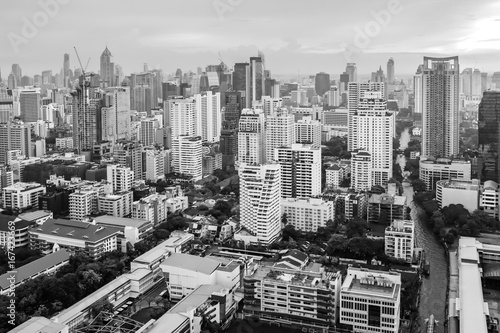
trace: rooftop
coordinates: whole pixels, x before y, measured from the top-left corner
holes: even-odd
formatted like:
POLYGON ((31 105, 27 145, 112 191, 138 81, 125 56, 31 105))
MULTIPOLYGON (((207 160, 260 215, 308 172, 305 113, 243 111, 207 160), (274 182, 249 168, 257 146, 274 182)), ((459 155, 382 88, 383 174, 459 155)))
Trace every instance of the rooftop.
POLYGON ((348 273, 342 285, 342 291, 363 294, 367 294, 396 300, 400 292, 401 284, 401 277, 399 273, 378 271, 361 268, 349 268, 348 273))
POLYGON ((197 256, 186 254, 174 253, 164 261, 160 266, 171 266, 182 269, 189 270, 197 272, 208 275, 213 273, 220 265, 220 262, 212 259, 199 257, 197 256))
POLYGON ((46 318, 42 317, 32 317, 27 321, 20 325, 9 331, 9 333, 58 333, 65 328, 65 325, 58 324, 46 318))
POLYGON ((441 180, 437 182, 437 184, 442 186, 445 188, 455 189, 459 189, 473 191, 478 191, 480 186, 480 181, 476 179, 468 180, 451 179, 449 180, 441 180))
POLYGON ((186 323, 189 328, 189 317, 176 313, 166 313, 153 323, 151 327, 148 331, 148 333, 164 333, 177 332, 177 329, 186 323))
POLYGON ((49 216, 53 213, 49 211, 40 210, 36 210, 36 211, 27 212, 19 215, 20 218, 24 220, 31 221, 35 221, 35 220, 49 216))
POLYGON ((17 216, 11 215, 0 214, 0 231, 5 231, 3 232, 9 231, 9 226, 8 222, 15 221, 15 225, 14 225, 16 230, 22 229, 28 227, 32 222, 24 220, 19 220, 17 216))
POLYGON ((401 196, 386 194, 372 194, 369 199, 369 204, 389 204, 402 206, 407 204, 406 203, 407 199, 406 196, 401 196))
MULTIPOLYGON (((69 260, 70 254, 64 249, 55 252, 47 255, 43 257, 18 268, 15 276, 16 280, 16 283, 23 281, 51 267, 59 264, 65 261, 69 260)), ((4 290, 10 287, 10 281, 6 280, 12 275, 9 272, 0 276, 0 289, 4 290)))
POLYGON ((97 224, 105 224, 112 225, 118 227, 124 227, 129 226, 138 228, 146 224, 150 223, 149 221, 137 219, 126 218, 103 215, 104 216, 99 216, 95 218, 96 225, 97 224))
POLYGON ((81 240, 88 242, 96 242, 120 232, 119 228, 109 227, 104 227, 85 222, 57 219, 48 219, 44 224, 31 228, 29 232, 33 233, 51 235, 56 235, 62 237, 71 238, 81 240))
POLYGON ((167 313, 184 313, 189 310, 197 308, 209 299, 213 293, 223 291, 228 289, 222 286, 218 285, 201 285, 190 294, 181 300, 170 309, 167 313))

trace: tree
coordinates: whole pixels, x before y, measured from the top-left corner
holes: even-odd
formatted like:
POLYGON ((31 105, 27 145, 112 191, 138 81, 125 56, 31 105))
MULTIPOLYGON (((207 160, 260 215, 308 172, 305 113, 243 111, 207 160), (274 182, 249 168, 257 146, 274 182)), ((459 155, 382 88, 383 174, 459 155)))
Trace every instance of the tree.
POLYGON ((370 259, 375 253, 373 250, 372 242, 371 239, 362 237, 356 237, 349 239, 349 240, 346 247, 352 253, 356 255, 365 259, 370 259))
POLYGON ((169 238, 170 234, 171 233, 167 230, 163 229, 157 229, 153 231, 153 235, 156 240, 155 243, 157 244, 162 241, 169 238))
POLYGON ((412 186, 414 191, 417 192, 425 191, 426 189, 426 184, 423 180, 419 179, 415 179, 411 181, 411 186, 412 186))
POLYGON ((346 236, 349 238, 357 237, 361 237, 365 235, 365 233, 368 228, 367 222, 360 218, 356 217, 352 219, 346 224, 346 236))
POLYGON ((231 214, 232 207, 230 203, 224 200, 218 200, 213 207, 214 212, 216 210, 220 211, 223 215, 230 216, 231 214))
POLYGON ((281 221, 283 225, 287 225, 288 221, 286 212, 285 214, 284 212, 281 219, 281 221))
POLYGON ((112 312, 113 310, 113 305, 106 299, 101 299, 92 305, 90 309, 92 317, 96 317, 99 313, 103 311, 112 312))
POLYGON ((337 234, 336 234, 332 236, 328 242, 327 252, 330 256, 339 251, 341 252, 345 250, 347 242, 347 240, 344 236, 337 234))
POLYGON ((289 241, 290 238, 294 239, 298 239, 300 234, 295 228, 293 225, 288 224, 288 225, 285 226, 283 230, 283 234, 282 239, 285 241, 289 241))
POLYGON ((161 307, 154 307, 149 310, 149 314, 151 318, 156 320, 160 318, 163 314, 165 314, 167 310, 165 308, 161 307))

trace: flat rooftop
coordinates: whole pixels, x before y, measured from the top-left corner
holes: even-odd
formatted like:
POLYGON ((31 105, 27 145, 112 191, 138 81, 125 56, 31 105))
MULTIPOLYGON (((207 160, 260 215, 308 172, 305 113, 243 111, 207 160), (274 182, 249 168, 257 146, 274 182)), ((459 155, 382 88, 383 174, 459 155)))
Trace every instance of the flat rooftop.
POLYGON ((40 234, 52 235, 62 237, 71 238, 88 242, 96 242, 120 232, 119 228, 109 227, 103 227, 86 222, 57 219, 49 219, 42 225, 31 227, 30 232, 40 234))
POLYGON ((42 317, 32 317, 27 321, 20 325, 9 331, 9 333, 58 333, 64 329, 66 325, 59 324, 52 321, 46 318, 42 317))
POLYGON ((95 217, 95 221, 98 225, 99 223, 111 225, 118 227, 124 227, 129 226, 138 228, 146 224, 150 223, 150 222, 146 220, 127 218, 117 217, 105 215, 101 216, 95 217))
POLYGON ((213 273, 221 264, 219 261, 209 258, 205 257, 205 258, 187 254, 174 253, 162 262, 161 267, 167 266, 171 266, 177 268, 193 271, 208 275, 213 273))
POLYGON ((407 204, 407 200, 406 196, 401 196, 386 194, 372 194, 369 198, 369 204, 389 204, 402 206, 407 204))

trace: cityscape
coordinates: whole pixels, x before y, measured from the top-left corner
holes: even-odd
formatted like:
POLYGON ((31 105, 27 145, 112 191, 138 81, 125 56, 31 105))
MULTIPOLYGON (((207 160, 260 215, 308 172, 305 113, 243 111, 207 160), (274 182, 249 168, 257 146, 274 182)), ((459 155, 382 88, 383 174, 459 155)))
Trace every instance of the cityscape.
POLYGON ((0 51, 0 333, 299 333, 377 332, 382 333, 500 333, 500 77, 498 36, 500 6, 497 2, 380 0, 350 2, 287 0, 191 0, 177 3, 152 0, 143 4, 114 0, 105 1, 40 0, 5 4, 0 20, 4 37, 0 51))

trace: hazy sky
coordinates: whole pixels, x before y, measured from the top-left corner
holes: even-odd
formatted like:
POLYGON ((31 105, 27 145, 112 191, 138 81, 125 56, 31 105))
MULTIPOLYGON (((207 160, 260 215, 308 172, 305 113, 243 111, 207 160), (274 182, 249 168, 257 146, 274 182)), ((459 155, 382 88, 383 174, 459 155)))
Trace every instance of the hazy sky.
POLYGON ((123 67, 125 74, 142 71, 144 62, 151 68, 162 68, 168 73, 180 67, 184 71, 219 63, 219 51, 225 63, 231 67, 237 62, 244 62, 262 50, 266 57, 266 67, 274 73, 315 73, 321 71, 336 74, 343 71, 347 61, 357 62, 359 74, 374 72, 381 64, 384 71, 389 56, 395 59, 396 76, 413 73, 424 55, 459 55, 461 68, 476 67, 486 72, 500 71, 500 1, 484 0, 202 0, 99 0, 21 0, 17 1, 3 1, 0 13, 0 66, 4 80, 10 72, 12 63, 20 63, 24 74, 32 76, 48 68, 58 73, 62 66, 64 53, 69 53, 73 69, 79 66, 72 46, 77 47, 84 66, 90 56, 89 70, 98 71, 100 55, 107 44, 114 57, 114 61, 123 67), (57 9, 45 15, 42 3, 60 2, 57 9), (38 23, 37 32, 26 28, 33 23, 38 23))

